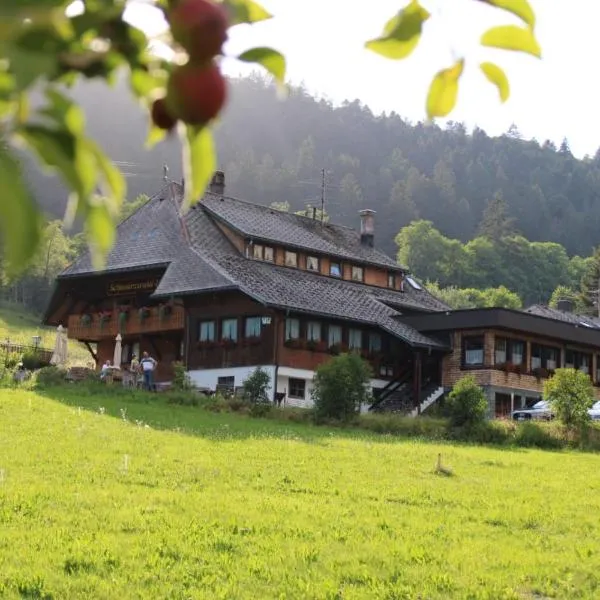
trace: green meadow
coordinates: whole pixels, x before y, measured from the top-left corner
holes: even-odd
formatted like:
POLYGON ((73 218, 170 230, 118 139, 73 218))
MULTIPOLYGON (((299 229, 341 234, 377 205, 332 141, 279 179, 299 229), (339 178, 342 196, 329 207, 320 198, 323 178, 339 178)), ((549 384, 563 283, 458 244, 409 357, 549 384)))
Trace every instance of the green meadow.
POLYGON ((443 444, 227 414, 214 414, 198 408, 167 405, 159 395, 90 392, 76 386, 41 392, 0 388, 0 598, 330 599, 487 598, 491 599, 600 598, 600 456, 591 453, 514 450, 443 444), (443 476, 434 472, 438 453, 453 475, 443 476))
MULTIPOLYGON (((14 344, 29 346, 33 344, 32 337, 37 336, 41 337, 40 346, 49 349, 53 349, 56 341, 56 329, 52 327, 45 327, 40 325, 40 317, 21 309, 13 304, 0 302, 0 343, 8 340, 14 344)), ((83 344, 73 340, 69 340, 69 364, 86 366, 93 360, 83 344)))

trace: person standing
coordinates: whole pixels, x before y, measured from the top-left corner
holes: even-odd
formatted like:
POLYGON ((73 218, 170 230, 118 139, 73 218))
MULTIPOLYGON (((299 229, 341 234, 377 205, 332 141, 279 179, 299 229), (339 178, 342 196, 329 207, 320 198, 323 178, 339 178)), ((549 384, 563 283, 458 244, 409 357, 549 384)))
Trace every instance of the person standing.
POLYGON ((140 368, 140 362, 138 359, 136 354, 133 354, 130 366, 131 382, 133 387, 137 389, 139 376, 140 368))
POLYGON ((144 352, 140 363, 142 370, 143 374, 143 378, 144 388, 150 391, 154 389, 154 379, 153 374, 158 362, 154 358, 149 356, 148 352, 144 352))

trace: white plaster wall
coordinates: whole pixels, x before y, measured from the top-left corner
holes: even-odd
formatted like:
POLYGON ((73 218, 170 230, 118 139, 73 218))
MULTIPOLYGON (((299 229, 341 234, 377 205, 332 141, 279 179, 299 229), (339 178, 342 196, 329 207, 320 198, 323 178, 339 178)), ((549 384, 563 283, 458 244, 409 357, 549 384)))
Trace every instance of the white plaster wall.
POLYGON ((215 390, 218 382, 218 377, 235 377, 235 387, 241 387, 244 381, 258 366, 268 373, 270 378, 271 384, 268 391, 268 397, 273 401, 273 383, 275 375, 275 367, 272 365, 260 365, 249 367, 239 367, 212 369, 205 369, 189 371, 189 375, 193 383, 199 387, 215 390))
MULTIPOLYGON (((297 369, 289 367, 280 367, 278 370, 277 383, 277 392, 286 392, 285 405, 305 408, 312 408, 313 404, 312 396, 314 371, 301 369, 297 369), (289 392, 289 377, 300 379, 306 380, 305 399, 291 398, 287 395, 289 392)), ((371 379, 371 388, 384 388, 389 382, 385 380, 375 379, 371 379)), ((362 405, 361 412, 368 412, 369 405, 362 405)))

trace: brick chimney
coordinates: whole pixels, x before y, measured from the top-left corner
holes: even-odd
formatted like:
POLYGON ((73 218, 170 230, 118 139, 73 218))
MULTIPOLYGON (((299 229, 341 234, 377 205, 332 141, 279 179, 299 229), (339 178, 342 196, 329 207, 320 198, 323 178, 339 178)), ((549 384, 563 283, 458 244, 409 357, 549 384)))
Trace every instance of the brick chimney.
POLYGON ((374 219, 375 211, 371 209, 364 209, 359 212, 361 219, 361 226, 360 230, 361 238, 361 244, 365 246, 372 247, 374 246, 374 219))
POLYGON ((223 171, 216 171, 213 176, 213 177, 209 186, 209 191, 217 195, 223 196, 225 192, 225 175, 223 171))
POLYGON ((574 304, 571 300, 566 299, 562 299, 557 302, 557 309, 560 311, 564 312, 569 313, 573 312, 574 304))

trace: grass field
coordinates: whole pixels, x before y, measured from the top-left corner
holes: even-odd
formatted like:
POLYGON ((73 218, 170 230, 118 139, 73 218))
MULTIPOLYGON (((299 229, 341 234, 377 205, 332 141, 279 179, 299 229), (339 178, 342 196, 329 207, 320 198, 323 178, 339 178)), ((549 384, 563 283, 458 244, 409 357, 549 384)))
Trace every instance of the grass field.
MULTIPOLYGON (((4 342, 8 339, 15 344, 31 345, 33 336, 41 336, 40 346, 49 349, 54 348, 56 337, 56 329, 41 326, 39 317, 24 311, 12 304, 0 302, 0 341, 4 342)), ((85 366, 92 360, 90 354, 83 345, 73 340, 69 340, 69 363, 85 366)))
POLYGON ((158 396, 99 395, 75 387, 47 392, 0 390, 0 598, 209 598, 256 599, 545 598, 599 598, 600 456, 570 452, 517 451, 435 444, 208 412, 199 409, 165 405, 158 396), (449 478, 433 473, 438 451, 455 473, 449 478))

